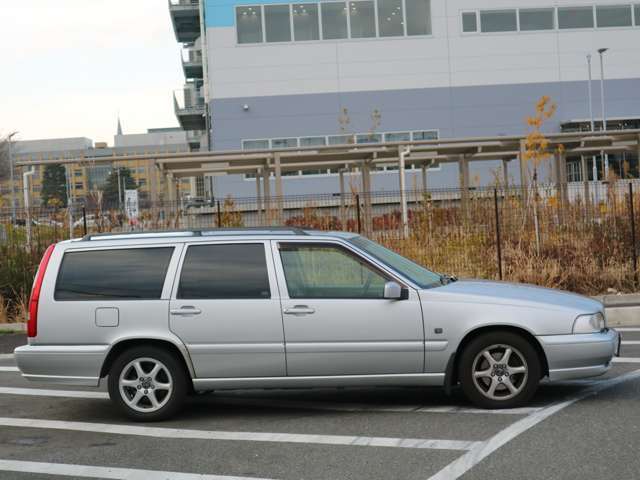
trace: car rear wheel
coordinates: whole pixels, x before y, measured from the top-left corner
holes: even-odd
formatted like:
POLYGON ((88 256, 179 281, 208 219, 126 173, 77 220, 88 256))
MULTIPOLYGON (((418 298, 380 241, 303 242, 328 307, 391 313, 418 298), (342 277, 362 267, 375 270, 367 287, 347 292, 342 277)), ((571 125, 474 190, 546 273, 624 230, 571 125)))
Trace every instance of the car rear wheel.
POLYGON ((541 373, 540 359, 534 347, 522 336, 509 332, 492 332, 479 336, 471 341, 463 351, 459 365, 459 377, 462 388, 467 398, 479 407, 495 409, 516 407, 523 404, 531 398, 537 389, 541 373))
POLYGON ((176 413, 182 405, 188 391, 188 381, 182 365, 171 353, 156 347, 136 347, 122 353, 114 362, 109 373, 108 385, 110 398, 126 416, 137 421, 158 421, 168 418, 176 413))

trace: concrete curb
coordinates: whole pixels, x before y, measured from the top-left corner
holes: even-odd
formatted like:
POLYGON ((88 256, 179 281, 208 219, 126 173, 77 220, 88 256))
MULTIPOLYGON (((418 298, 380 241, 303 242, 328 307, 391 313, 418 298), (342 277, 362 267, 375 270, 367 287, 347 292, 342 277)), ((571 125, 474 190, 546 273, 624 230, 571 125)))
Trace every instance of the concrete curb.
POLYGON ((0 332, 26 332, 26 323, 0 323, 0 332))
POLYGON ((621 294, 617 295, 608 295, 593 297, 604 304, 607 318, 607 324, 612 327, 636 326, 640 324, 640 294, 621 294))

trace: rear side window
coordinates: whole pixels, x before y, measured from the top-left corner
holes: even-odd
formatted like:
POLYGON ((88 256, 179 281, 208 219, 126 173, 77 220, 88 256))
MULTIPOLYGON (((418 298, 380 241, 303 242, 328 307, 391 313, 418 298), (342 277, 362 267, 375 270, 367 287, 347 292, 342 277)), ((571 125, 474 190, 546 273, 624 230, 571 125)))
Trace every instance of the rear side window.
POLYGON ((190 246, 187 251, 183 265, 177 297, 181 299, 265 299, 270 298, 270 290, 265 255, 264 244, 225 244, 223 245, 204 245, 190 246))
POLYGON ((78 252, 70 252, 65 254, 59 271, 54 298, 61 301, 102 300, 160 299, 168 267, 174 248, 169 246, 159 248, 150 248, 97 250, 78 252))

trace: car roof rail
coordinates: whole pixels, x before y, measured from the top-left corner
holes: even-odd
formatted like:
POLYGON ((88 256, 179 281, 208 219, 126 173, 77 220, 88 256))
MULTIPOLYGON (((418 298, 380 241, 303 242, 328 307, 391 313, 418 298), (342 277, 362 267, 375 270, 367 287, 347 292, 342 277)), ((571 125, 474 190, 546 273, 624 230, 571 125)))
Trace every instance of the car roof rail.
POLYGON ((290 235, 309 235, 306 231, 299 227, 232 227, 228 228, 217 228, 193 230, 136 231, 128 232, 109 232, 84 235, 81 240, 86 241, 115 240, 137 239, 182 237, 219 236, 261 235, 271 235, 275 234, 290 235))

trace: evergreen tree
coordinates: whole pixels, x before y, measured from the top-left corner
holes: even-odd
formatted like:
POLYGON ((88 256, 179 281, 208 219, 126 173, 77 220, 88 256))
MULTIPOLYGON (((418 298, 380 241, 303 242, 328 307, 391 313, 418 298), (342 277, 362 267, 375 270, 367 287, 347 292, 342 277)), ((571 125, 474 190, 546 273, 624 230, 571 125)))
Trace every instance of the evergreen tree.
POLYGON ((59 164, 54 164, 52 165, 46 165, 44 170, 42 183, 41 198, 44 204, 50 206, 58 206, 67 207, 67 183, 65 167, 59 164))
POLYGON ((138 187, 129 169, 125 167, 119 167, 112 170, 106 180, 103 191, 103 200, 105 205, 110 206, 115 206, 119 204, 118 196, 119 190, 118 183, 118 179, 120 179, 120 192, 121 196, 120 201, 124 202, 124 191, 137 189, 138 187))

